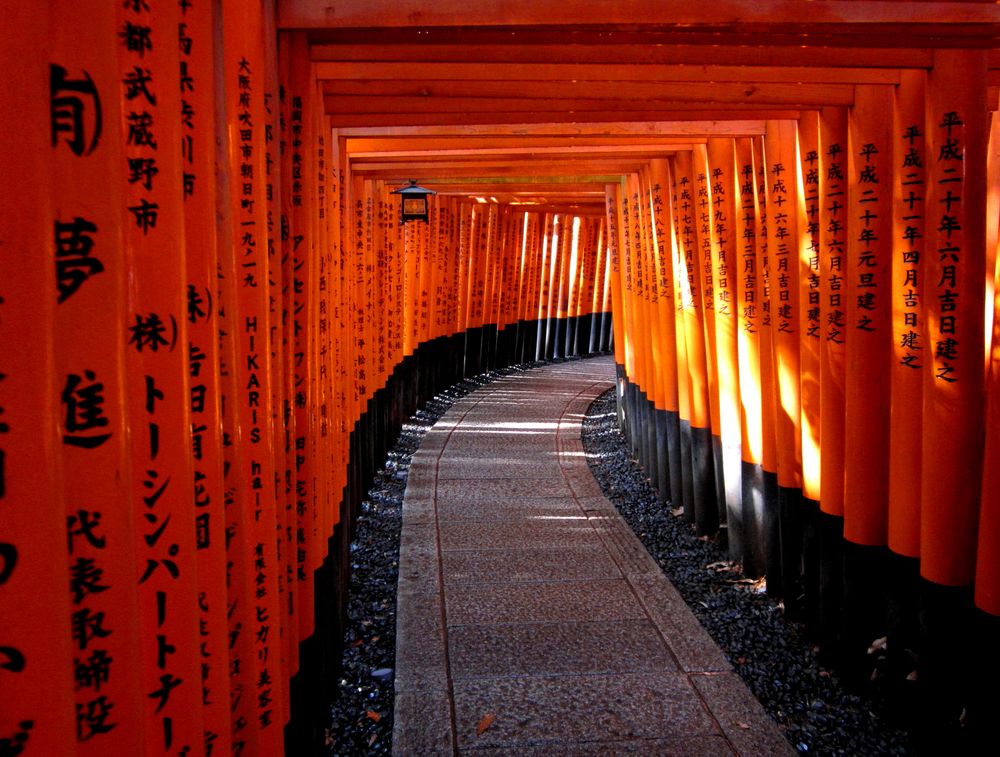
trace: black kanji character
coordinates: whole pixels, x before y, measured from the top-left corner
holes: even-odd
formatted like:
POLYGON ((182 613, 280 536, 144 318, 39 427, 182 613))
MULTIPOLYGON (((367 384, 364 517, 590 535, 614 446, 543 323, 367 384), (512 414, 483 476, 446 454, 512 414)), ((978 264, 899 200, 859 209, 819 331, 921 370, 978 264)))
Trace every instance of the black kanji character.
POLYGON ((84 71, 84 79, 69 79, 65 68, 55 64, 50 64, 51 145, 57 147, 60 134, 66 134, 64 140, 76 156, 89 155, 97 147, 102 131, 102 111, 100 98, 95 84, 88 72, 84 71), (88 107, 92 108, 93 112, 89 138, 86 117, 88 107))
POLYGON ((83 375, 69 374, 60 398, 65 408, 65 432, 62 439, 65 444, 88 449, 96 448, 106 442, 113 434, 87 434, 82 433, 109 426, 109 420, 105 417, 102 407, 104 403, 104 384, 96 381, 96 373, 85 369, 83 375))
POLYGON ((56 276, 58 293, 57 302, 61 303, 80 288, 88 278, 105 270, 102 262, 91 255, 95 242, 91 235, 98 231, 98 227, 93 223, 81 217, 75 217, 72 222, 54 221, 54 232, 56 276))

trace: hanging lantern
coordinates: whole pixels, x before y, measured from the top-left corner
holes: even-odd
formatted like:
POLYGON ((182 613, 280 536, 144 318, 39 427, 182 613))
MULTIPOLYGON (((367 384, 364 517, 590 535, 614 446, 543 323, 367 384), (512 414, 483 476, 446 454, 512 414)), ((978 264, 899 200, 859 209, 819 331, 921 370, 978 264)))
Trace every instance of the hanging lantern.
POLYGON ((392 193, 401 195, 401 223, 405 224, 407 221, 418 220, 428 223, 428 197, 437 193, 417 185, 416 180, 410 180, 410 185, 392 190, 392 193))

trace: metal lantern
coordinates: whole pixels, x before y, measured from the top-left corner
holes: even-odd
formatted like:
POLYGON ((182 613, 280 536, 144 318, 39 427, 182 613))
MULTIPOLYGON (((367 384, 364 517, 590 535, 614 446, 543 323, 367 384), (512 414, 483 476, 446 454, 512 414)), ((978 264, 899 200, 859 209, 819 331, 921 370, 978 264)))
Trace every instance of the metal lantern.
POLYGON ((405 224, 407 221, 418 220, 428 223, 428 197, 437 193, 417 185, 416 180, 410 180, 410 185, 392 190, 392 194, 401 194, 401 223, 405 224))

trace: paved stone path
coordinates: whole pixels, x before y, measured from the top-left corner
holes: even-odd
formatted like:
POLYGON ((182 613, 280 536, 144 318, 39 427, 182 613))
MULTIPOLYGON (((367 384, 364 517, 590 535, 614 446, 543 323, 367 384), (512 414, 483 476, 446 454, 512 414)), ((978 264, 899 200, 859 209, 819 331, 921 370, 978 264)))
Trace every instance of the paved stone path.
POLYGON ((548 366, 502 379, 458 401, 426 436, 411 465, 403 509, 398 598, 394 753, 398 755, 464 754, 553 755, 628 754, 659 755, 789 754, 793 751, 598 486, 587 465, 580 438, 581 422, 591 401, 613 384, 614 364, 608 357, 548 366))

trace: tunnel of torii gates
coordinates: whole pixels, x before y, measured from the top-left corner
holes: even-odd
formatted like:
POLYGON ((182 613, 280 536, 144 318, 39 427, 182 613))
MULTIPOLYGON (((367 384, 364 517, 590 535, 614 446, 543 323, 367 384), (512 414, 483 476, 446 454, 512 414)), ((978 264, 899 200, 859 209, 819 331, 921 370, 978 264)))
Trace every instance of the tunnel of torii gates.
POLYGON ((632 447, 663 499, 705 536, 718 538, 848 672, 865 669, 867 645, 887 635, 891 674, 902 683, 917 665, 921 718, 975 717, 987 700, 970 692, 977 680, 994 691, 1000 603, 1000 341, 994 299, 1000 207, 999 12, 996 4, 913 2, 555 2, 240 0, 49 1, 4 6, 0 115, 0 754, 303 754, 322 749, 325 704, 338 664, 352 525, 370 478, 405 419, 439 389, 489 368, 614 350, 621 420, 632 447), (396 188, 415 178, 432 190, 429 222, 400 223, 396 188))

